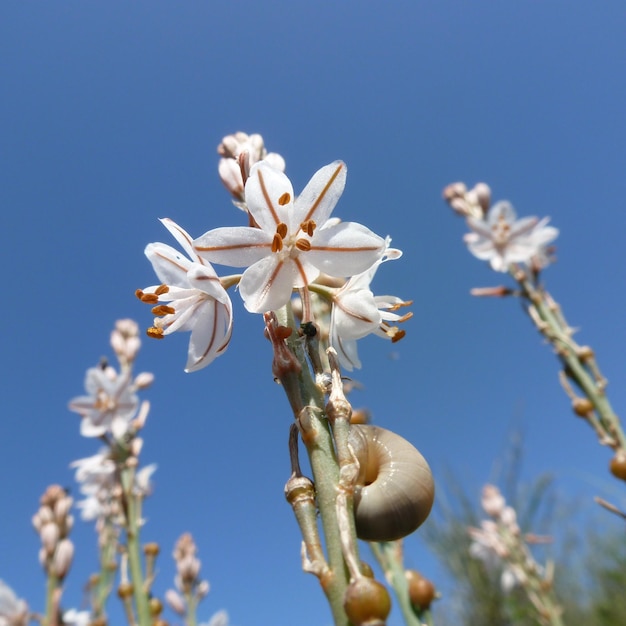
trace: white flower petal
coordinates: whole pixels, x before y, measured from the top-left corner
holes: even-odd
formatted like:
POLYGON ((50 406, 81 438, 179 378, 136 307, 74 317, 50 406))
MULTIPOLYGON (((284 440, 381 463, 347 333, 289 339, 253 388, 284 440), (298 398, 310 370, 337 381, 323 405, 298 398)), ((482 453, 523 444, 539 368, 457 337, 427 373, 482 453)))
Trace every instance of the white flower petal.
POLYGON ((194 241, 194 249, 197 254, 208 261, 234 267, 243 267, 248 266, 271 254, 271 250, 274 234, 257 228, 243 227, 223 227, 209 231, 194 241))
POLYGON ((274 168, 268 162, 262 161, 252 167, 249 178, 246 183, 245 192, 246 203, 249 211, 261 229, 269 233, 275 232, 278 224, 284 223, 290 226, 293 213, 294 192, 289 178, 282 172, 274 168))
POLYGON ((385 250, 385 240, 361 224, 350 222, 341 222, 335 226, 319 230, 315 232, 311 241, 311 248, 307 253, 307 260, 320 270, 332 276, 351 276, 363 272, 372 266, 383 254, 385 250))
POLYGON ((189 372, 196 371, 205 367, 226 350, 232 334, 232 313, 230 306, 226 306, 216 300, 207 300, 202 305, 202 310, 191 330, 188 352, 188 358, 185 371, 189 372))
POLYGON ((145 249, 145 254, 152 264, 154 270, 161 283, 164 284, 181 287, 186 286, 186 273, 191 263, 183 254, 167 244, 159 243, 149 243, 145 249))
POLYGON ((298 224, 308 220, 314 220, 318 225, 323 224, 327 221, 342 194, 345 187, 347 172, 347 166, 341 161, 335 161, 317 171, 296 200, 294 210, 294 220, 298 224))
POLYGON ((280 308, 290 299, 294 284, 298 277, 298 269, 295 263, 290 259, 283 260, 275 254, 263 259, 252 265, 245 271, 239 284, 239 290, 247 310, 254 313, 259 313, 280 308))

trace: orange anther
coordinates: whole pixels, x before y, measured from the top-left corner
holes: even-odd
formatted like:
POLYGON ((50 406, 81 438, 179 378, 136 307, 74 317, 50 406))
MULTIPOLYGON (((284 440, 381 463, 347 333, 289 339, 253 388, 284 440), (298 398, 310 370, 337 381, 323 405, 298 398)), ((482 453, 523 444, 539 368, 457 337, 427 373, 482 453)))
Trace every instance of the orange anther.
POLYGON ((169 314, 174 314, 176 310, 172 307, 167 305, 159 305, 154 307, 153 306, 152 313, 153 314, 157 316, 161 316, 169 314))
POLYGON ((275 253, 281 251, 283 248, 283 241, 281 236, 277 233, 276 233, 273 238, 271 250, 275 253))
POLYGON ((316 224, 314 220, 307 220, 300 225, 301 230, 307 233, 307 235, 312 236, 316 227, 316 224))
POLYGON ((288 228, 286 224, 281 222, 277 226, 276 232, 280 237, 284 239, 286 236, 288 232, 288 228))
POLYGON ((284 206, 290 202, 291 198, 290 193, 286 192, 282 194, 278 200, 279 205, 284 206))
POLYGON ((165 293, 169 292, 169 286, 165 284, 161 284, 155 291, 156 295, 161 295, 165 293))
POLYGON ((154 304, 158 302, 158 297, 156 294, 148 293, 144 293, 142 292, 140 299, 142 302, 150 304, 154 304))
POLYGON ((307 251, 311 249, 311 244, 309 243, 311 242, 306 239, 298 239, 295 244, 298 249, 302 251, 307 251))

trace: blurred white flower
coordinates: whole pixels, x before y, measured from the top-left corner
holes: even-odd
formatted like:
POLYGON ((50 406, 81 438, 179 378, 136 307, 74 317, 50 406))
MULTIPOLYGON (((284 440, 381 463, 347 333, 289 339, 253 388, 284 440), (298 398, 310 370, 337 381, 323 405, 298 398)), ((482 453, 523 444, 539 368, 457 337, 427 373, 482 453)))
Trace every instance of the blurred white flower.
POLYGON ((330 325, 329 338, 330 345, 336 349, 342 367, 350 371, 361 366, 357 350, 357 340, 371 333, 395 341, 401 339, 405 333, 397 328, 390 326, 388 322, 401 322, 411 317, 411 313, 400 315, 394 312, 400 308, 412 304, 394 296, 375 296, 370 289, 370 284, 378 268, 383 261, 399 258, 402 254, 400 250, 388 248, 389 240, 387 240, 384 256, 373 264, 368 270, 351 278, 334 294, 330 325))
POLYGON ((29 621, 29 610, 28 606, 24 600, 18 598, 12 589, 0 579, 0 626, 26 626, 29 621))
POLYGON ((64 626, 89 626, 91 620, 90 611, 78 611, 75 609, 71 609, 63 612, 63 622, 64 626))
POLYGON ((191 331, 185 372, 193 372, 205 367, 226 350, 232 333, 232 302, 211 265, 194 252, 191 238, 186 231, 169 219, 160 220, 187 253, 189 259, 170 246, 162 243, 151 243, 144 250, 162 284, 138 290, 137 295, 143 302, 154 304, 153 313, 158 316, 148 334, 158 339, 177 331, 191 331))
POLYGON ((467 222, 472 232, 465 235, 464 239, 471 253, 479 259, 489 261, 495 271, 506 272, 512 263, 522 263, 529 264, 536 257, 541 268, 549 263, 545 247, 558 236, 558 229, 547 225, 549 218, 539 220, 535 217, 528 217, 517 220, 515 211, 509 202, 501 201, 490 207, 485 220, 475 217, 468 217, 467 222))
POLYGON ((323 271, 332 276, 347 277, 364 271, 383 255, 386 241, 362 225, 348 222, 327 224, 329 217, 344 189, 346 178, 346 165, 340 161, 329 164, 316 172, 301 194, 295 200, 291 181, 281 172, 262 160, 253 167, 245 187, 245 197, 248 210, 258 227, 227 227, 211 230, 194 241, 194 247, 198 254, 209 261, 236 267, 247 267, 239 284, 239 291, 249 312, 261 313, 279 308, 288 302, 294 288, 305 287, 323 271))
POLYGON ((88 395, 78 396, 70 401, 69 408, 82 416, 80 431, 84 437, 99 437, 108 432, 125 432, 138 407, 138 399, 135 393, 132 379, 129 372, 120 375, 111 367, 106 365, 88 369, 85 378, 85 389, 88 395))

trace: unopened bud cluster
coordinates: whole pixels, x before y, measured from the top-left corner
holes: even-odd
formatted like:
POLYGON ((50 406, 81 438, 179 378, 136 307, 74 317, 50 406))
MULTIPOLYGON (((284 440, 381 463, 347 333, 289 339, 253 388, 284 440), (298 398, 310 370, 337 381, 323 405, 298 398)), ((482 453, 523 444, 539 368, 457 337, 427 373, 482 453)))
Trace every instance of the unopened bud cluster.
POLYGON ((42 545, 39 554, 39 560, 45 572, 60 580, 64 579, 70 569, 74 552, 74 546, 68 536, 73 524, 73 517, 70 513, 73 500, 60 485, 50 485, 40 499, 40 507, 32 520, 33 525, 40 537, 42 545))
POLYGON ((175 579, 176 589, 169 589, 166 593, 165 598, 170 607, 182 617, 187 613, 189 601, 193 601, 194 606, 209 593, 209 583, 205 580, 201 580, 200 575, 201 563, 197 556, 197 547, 191 534, 185 533, 180 537, 175 546, 173 553, 177 573, 175 579))

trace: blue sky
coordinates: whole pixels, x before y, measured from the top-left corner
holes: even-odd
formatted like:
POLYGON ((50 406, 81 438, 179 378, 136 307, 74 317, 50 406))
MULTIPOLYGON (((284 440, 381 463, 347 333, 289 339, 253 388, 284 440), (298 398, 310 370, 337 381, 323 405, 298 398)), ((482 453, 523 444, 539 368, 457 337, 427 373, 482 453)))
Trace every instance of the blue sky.
MULTIPOLYGON (((468 289, 503 281, 468 253, 461 240, 464 226, 441 201, 441 188, 455 180, 490 183, 495 199, 509 198, 520 215, 549 215, 560 230, 557 264, 546 272, 545 281, 584 343, 592 345, 610 382, 609 394, 618 413, 626 403, 624 252, 626 180, 626 83, 624 76, 626 10, 621 2, 393 2, 292 3, 212 2, 6 2, 0 6, 0 200, 3 241, 0 253, 4 269, 2 418, 0 422, 0 479, 5 500, 0 519, 0 575, 37 609, 43 608, 43 582, 37 562, 38 540, 29 522, 48 483, 73 484, 69 462, 96 452, 97 444, 79 437, 77 417, 66 409, 68 400, 81 393, 84 371, 110 352, 107 338, 116 318, 131 317, 148 327, 151 317, 132 292, 155 282, 143 249, 149 241, 171 241, 157 218, 169 216, 194 235, 240 220, 217 176, 215 148, 224 135, 237 130, 262 133, 269 148, 282 154, 297 192, 318 168, 340 157, 349 165, 347 187, 334 214, 390 236, 405 256, 377 273, 376 290, 415 300, 407 337, 394 347, 373 337, 361 343, 363 390, 353 396, 354 405, 369 406, 377 423, 401 434, 421 448, 438 477, 450 466, 474 490, 496 477, 494 459, 501 455, 512 427, 525 432, 527 478, 550 470, 563 494, 590 498, 596 492, 619 503, 624 497, 605 471, 610 455, 596 444, 592 432, 573 416, 557 381, 557 363, 514 300, 472 300, 468 289)), ((289 471, 286 440, 291 417, 281 390, 272 381, 269 344, 262 338, 262 320, 235 301, 235 332, 227 353, 203 372, 185 375, 186 336, 144 342, 138 368, 156 374, 142 459, 159 464, 143 537, 163 544, 158 591, 172 585, 173 569, 168 555, 181 532, 193 532, 212 589, 200 617, 228 608, 233 624, 320 624, 331 621, 316 580, 300 571, 298 530, 282 493, 289 471)), ((67 605, 80 605, 82 584, 96 563, 92 529, 78 522, 74 537, 81 546, 66 595, 67 605)), ((406 541, 408 564, 438 577, 439 569, 417 536, 406 541)))

